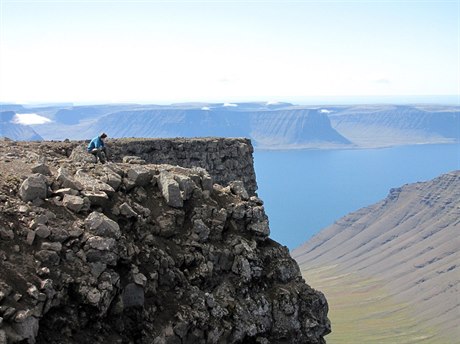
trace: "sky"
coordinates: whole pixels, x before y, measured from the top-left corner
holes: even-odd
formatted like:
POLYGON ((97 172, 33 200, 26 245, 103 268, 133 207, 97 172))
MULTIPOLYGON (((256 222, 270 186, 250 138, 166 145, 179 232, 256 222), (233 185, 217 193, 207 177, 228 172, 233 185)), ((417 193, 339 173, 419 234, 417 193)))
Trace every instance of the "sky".
POLYGON ((0 102, 35 103, 58 102, 90 103, 95 102, 149 102, 153 103, 187 101, 287 101, 304 97, 328 99, 336 97, 460 95, 460 0, 414 1, 291 1, 287 0, 271 1, 135 1, 42 1, 0 0, 0 102))

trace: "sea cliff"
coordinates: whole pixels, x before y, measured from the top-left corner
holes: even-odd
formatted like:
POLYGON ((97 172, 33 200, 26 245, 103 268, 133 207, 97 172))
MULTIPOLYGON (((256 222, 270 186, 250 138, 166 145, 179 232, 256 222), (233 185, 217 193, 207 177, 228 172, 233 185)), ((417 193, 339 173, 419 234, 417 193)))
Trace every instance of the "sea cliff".
POLYGON ((111 141, 112 161, 104 165, 95 163, 82 153, 83 142, 4 142, 0 149, 2 161, 0 185, 0 343, 324 343, 324 336, 330 332, 327 301, 322 293, 309 287, 302 278, 297 263, 291 258, 287 249, 270 239, 268 219, 264 211, 263 201, 257 197, 250 140, 216 138, 190 140, 111 141))

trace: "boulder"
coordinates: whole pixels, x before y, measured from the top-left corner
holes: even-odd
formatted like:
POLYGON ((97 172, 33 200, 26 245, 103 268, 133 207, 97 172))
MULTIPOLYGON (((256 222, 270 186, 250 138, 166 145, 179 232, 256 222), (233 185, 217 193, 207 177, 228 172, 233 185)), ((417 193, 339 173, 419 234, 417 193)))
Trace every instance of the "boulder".
POLYGON ((115 191, 114 188, 108 184, 98 179, 98 178, 87 173, 82 170, 78 170, 75 175, 75 180, 82 185, 82 190, 97 192, 104 192, 110 195, 116 192, 115 191))
POLYGON ((97 163, 97 158, 92 154, 87 152, 86 145, 87 144, 83 145, 80 145, 74 148, 71 153, 69 158, 74 161, 76 162, 97 163))
POLYGON ((16 333, 16 338, 19 343, 25 341, 29 344, 34 344, 36 341, 36 337, 38 333, 39 327, 39 320, 33 316, 29 316, 19 322, 14 323, 12 326, 13 329, 16 333))
POLYGON ((87 191, 83 190, 82 192, 81 190, 81 194, 88 199, 92 206, 93 205, 101 205, 105 204, 108 200, 108 196, 105 192, 101 191, 87 191))
POLYGON ((62 250, 62 244, 58 242, 43 242, 41 245, 41 249, 44 250, 48 250, 52 251, 59 252, 62 250))
POLYGON ((23 201, 32 201, 36 199, 44 199, 47 197, 48 187, 46 178, 41 174, 36 173, 30 176, 24 180, 20 187, 19 192, 20 196, 23 201))
POLYGON ((126 203, 121 204, 119 208, 121 214, 129 218, 132 217, 137 217, 138 215, 131 207, 130 205, 125 202, 126 203))
POLYGON ((10 240, 14 239, 14 232, 10 229, 4 227, 0 227, 0 238, 4 240, 10 240))
POLYGON ((102 251, 111 251, 115 250, 116 246, 116 240, 112 238, 109 238, 97 236, 92 236, 87 240, 86 244, 89 248, 96 249, 102 251))
POLYGON ((159 186, 163 196, 169 206, 177 208, 181 208, 183 205, 183 201, 179 184, 174 178, 173 174, 167 171, 161 171, 159 179, 159 186))
POLYGON ((147 168, 142 166, 138 166, 130 169, 127 172, 127 177, 133 182, 135 186, 145 186, 149 184, 152 180, 152 175, 153 177, 152 171, 147 168))
POLYGON ((210 232, 210 230, 203 221, 202 219, 198 219, 194 221, 193 228, 194 232, 198 235, 199 241, 203 242, 207 240, 209 236, 210 232))
POLYGON ((57 180, 60 184, 61 188, 68 188, 76 190, 82 190, 83 186, 78 182, 73 179, 73 177, 71 177, 70 172, 66 170, 67 169, 61 167, 58 170, 57 180))
POLYGON ((26 239, 26 243, 29 245, 33 245, 33 243, 35 239, 36 234, 35 231, 31 230, 28 230, 26 239))
POLYGON ((60 261, 60 257, 59 256, 55 251, 47 250, 39 250, 35 255, 36 258, 44 264, 47 265, 58 265, 60 261))
POLYGON ((145 160, 137 156, 124 156, 122 159, 123 163, 136 164, 145 164, 146 162, 145 160))
POLYGON ((125 288, 123 289, 122 298, 124 308, 136 307, 138 306, 142 307, 144 304, 144 290, 140 285, 133 283, 129 283, 131 284, 127 284, 125 288))
POLYGON ((99 290, 95 288, 92 288, 87 294, 87 301, 91 304, 96 305, 100 302, 101 298, 101 294, 99 290))
POLYGON ((38 237, 42 238, 46 238, 50 236, 51 232, 51 230, 44 224, 40 224, 36 226, 35 233, 38 237))
POLYGON ((242 200, 247 200, 249 199, 249 195, 244 186, 244 183, 241 181, 231 181, 229 185, 232 193, 241 197, 242 200))
POLYGON ((191 170, 199 175, 201 179, 201 186, 203 190, 212 191, 213 189, 213 181, 211 177, 207 171, 203 168, 199 167, 193 167, 191 170))
POLYGON ((109 265, 114 266, 116 265, 118 260, 118 256, 115 252, 98 250, 99 249, 89 249, 86 253, 87 261, 91 263, 97 263, 97 262, 109 265))
POLYGON ((264 238, 267 238, 270 234, 270 230, 268 222, 268 220, 263 220, 259 222, 251 223, 252 224, 248 225, 248 229, 254 233, 264 238))
POLYGON ((182 175, 176 174, 178 175, 174 175, 174 179, 178 182, 180 190, 181 190, 183 200, 186 200, 190 198, 192 194, 194 189, 197 187, 190 177, 182 175))
POLYGON ((145 275, 141 273, 136 273, 133 275, 133 279, 134 283, 143 287, 145 287, 147 283, 147 279, 145 275))
POLYGON ((65 194, 63 200, 63 205, 70 210, 76 213, 77 213, 81 211, 89 209, 89 201, 87 198, 86 200, 78 196, 74 196, 69 194, 65 194))
POLYGON ((101 179, 104 182, 111 186, 114 190, 118 190, 122 182, 122 178, 123 172, 122 170, 118 170, 114 164, 110 164, 109 166, 104 165, 103 170, 103 175, 101 179))
POLYGON ((41 163, 32 167, 32 171, 33 173, 37 173, 45 175, 50 175, 52 174, 50 168, 45 164, 41 163))
POLYGON ((88 230, 95 235, 100 236, 113 238, 117 239, 120 238, 121 234, 120 228, 118 224, 114 221, 110 219, 105 215, 101 213, 97 212, 92 212, 85 220, 85 225, 88 230))

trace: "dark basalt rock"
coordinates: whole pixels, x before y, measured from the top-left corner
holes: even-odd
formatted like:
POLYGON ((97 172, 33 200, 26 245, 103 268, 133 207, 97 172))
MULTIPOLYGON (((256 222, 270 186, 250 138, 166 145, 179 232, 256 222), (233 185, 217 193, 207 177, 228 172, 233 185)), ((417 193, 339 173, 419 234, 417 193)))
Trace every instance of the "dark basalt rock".
POLYGON ((325 343, 323 337, 330 332, 327 303, 323 294, 310 288, 301 277, 299 268, 286 249, 269 238, 268 220, 261 200, 245 189, 245 183, 235 182, 227 187, 212 183, 211 175, 201 168, 183 168, 178 166, 145 164, 136 167, 129 163, 110 163, 103 165, 82 162, 77 164, 55 160, 46 184, 51 186, 51 198, 44 198, 39 204, 27 203, 14 193, 5 194, 0 199, 0 224, 3 234, 0 241, 0 341, 11 343, 69 344, 84 343, 325 343), (85 197, 89 192, 107 192, 107 198, 85 197), (69 196, 85 199, 85 206, 75 210, 76 203, 69 196), (108 175, 117 175, 120 183, 107 183, 108 175), (65 194, 56 191, 64 185, 73 190, 65 194))

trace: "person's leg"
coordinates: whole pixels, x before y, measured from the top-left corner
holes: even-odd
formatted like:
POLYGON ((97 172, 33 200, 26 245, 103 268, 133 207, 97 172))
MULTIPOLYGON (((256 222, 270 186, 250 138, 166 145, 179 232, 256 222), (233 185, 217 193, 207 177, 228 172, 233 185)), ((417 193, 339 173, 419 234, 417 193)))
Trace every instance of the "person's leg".
POLYGON ((93 150, 89 152, 94 158, 94 163, 97 163, 98 159, 97 154, 97 149, 93 149, 93 150))
POLYGON ((105 146, 101 148, 105 158, 105 162, 109 161, 109 157, 107 148, 105 146))
POLYGON ((97 154, 98 159, 99 157, 99 160, 103 165, 106 161, 105 155, 102 149, 98 149, 97 154))

